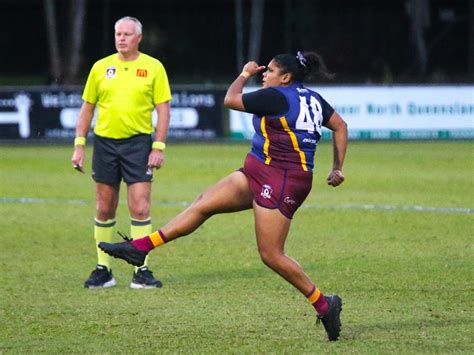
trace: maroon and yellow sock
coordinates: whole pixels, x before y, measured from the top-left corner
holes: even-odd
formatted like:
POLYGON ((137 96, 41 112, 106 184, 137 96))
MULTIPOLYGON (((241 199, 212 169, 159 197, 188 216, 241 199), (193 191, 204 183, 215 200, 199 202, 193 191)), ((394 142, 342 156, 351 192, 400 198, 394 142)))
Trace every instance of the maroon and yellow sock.
POLYGON ((321 291, 315 286, 313 286, 313 288, 306 296, 310 303, 312 304, 316 311, 319 316, 322 316, 326 314, 329 308, 329 305, 326 299, 321 291))
POLYGON ((160 230, 157 231, 152 233, 142 238, 136 239, 131 242, 134 247, 139 250, 143 251, 148 252, 157 247, 164 244, 168 241, 165 236, 160 230))
MULTIPOLYGON (((152 225, 151 218, 149 217, 143 220, 136 219, 131 217, 130 231, 130 235, 132 239, 136 239, 141 237, 145 235, 149 235, 152 231, 152 225)), ((141 266, 148 266, 148 257, 149 259, 148 255, 145 259, 144 264, 141 266)), ((135 271, 137 272, 139 268, 135 266, 135 271)))

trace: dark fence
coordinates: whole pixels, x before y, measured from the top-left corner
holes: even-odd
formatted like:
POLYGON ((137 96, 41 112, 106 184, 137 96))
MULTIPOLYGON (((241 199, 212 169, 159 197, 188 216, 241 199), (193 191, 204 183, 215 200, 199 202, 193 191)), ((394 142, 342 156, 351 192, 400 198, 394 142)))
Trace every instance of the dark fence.
MULTIPOLYGON (((0 140, 17 140, 21 141, 36 140, 72 140, 75 135, 75 128, 82 101, 82 87, 13 87, 0 89, 0 140)), ((172 90, 173 97, 171 105, 171 120, 168 138, 177 139, 210 140, 224 137, 225 133, 224 115, 227 115, 227 110, 224 111, 222 104, 225 93, 225 90, 208 89, 185 88, 172 90)), ((153 120, 155 126, 157 118, 154 111, 153 120)))

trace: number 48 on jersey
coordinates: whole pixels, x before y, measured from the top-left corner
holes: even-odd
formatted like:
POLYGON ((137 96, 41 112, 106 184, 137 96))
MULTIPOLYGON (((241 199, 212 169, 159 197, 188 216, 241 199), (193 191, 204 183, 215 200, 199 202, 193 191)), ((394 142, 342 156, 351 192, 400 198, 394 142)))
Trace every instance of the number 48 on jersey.
POLYGON ((305 130, 313 134, 315 130, 321 136, 322 114, 322 109, 320 104, 313 95, 308 96, 300 95, 300 112, 295 124, 295 128, 299 130, 305 130))

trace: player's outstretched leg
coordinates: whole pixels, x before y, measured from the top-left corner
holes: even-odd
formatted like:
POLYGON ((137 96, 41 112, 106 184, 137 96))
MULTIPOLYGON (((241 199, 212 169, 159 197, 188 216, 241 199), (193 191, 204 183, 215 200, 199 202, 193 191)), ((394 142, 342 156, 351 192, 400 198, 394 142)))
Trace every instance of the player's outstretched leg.
POLYGON ((249 189, 246 176, 241 171, 236 171, 227 176, 198 196, 192 204, 177 216, 159 230, 141 238, 133 240, 122 234, 121 235, 125 240, 125 242, 117 243, 108 243, 102 242, 98 245, 101 250, 110 255, 116 258, 120 258, 135 266, 142 266, 148 253, 155 248, 175 239, 190 234, 205 222, 210 216, 220 213, 236 212, 251 208, 253 196, 249 189))
POLYGON ((129 238, 125 235, 119 232, 119 233, 125 241, 120 243, 110 243, 102 242, 97 245, 101 250, 115 258, 119 258, 124 260, 130 264, 135 266, 140 267, 145 264, 145 259, 148 253, 148 252, 137 249, 132 243, 132 239, 129 238))
POLYGON ((330 341, 337 341, 340 334, 341 328, 340 314, 342 310, 342 300, 339 296, 335 295, 324 296, 329 304, 329 310, 322 316, 317 316, 317 323, 322 322, 327 334, 330 341))

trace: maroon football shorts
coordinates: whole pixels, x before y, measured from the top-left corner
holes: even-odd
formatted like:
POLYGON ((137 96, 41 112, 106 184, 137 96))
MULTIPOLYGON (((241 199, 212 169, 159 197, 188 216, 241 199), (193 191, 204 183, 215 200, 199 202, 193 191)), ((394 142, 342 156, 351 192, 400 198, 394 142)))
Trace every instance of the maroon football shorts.
POLYGON ((265 164, 249 153, 245 160, 243 169, 240 169, 247 177, 254 199, 259 206, 270 209, 278 209, 287 218, 291 219, 296 211, 301 205, 311 190, 312 184, 312 172, 297 170, 276 168, 265 164))

